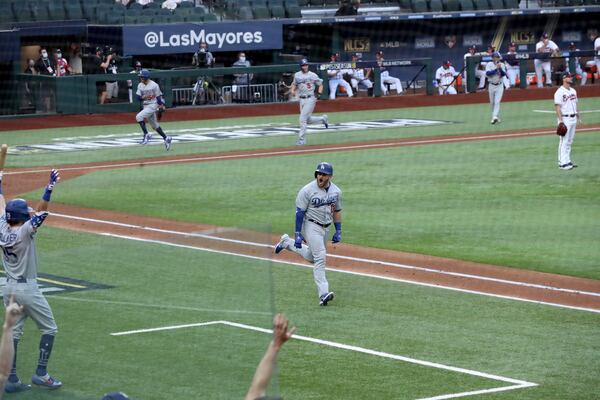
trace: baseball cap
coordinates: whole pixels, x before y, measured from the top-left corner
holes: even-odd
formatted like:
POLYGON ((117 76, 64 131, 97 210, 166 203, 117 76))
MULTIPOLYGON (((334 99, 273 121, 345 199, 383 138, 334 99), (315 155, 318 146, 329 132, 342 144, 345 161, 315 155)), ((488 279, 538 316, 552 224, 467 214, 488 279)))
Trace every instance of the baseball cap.
POLYGON ((567 77, 574 77, 572 76, 574 75, 569 72, 566 71, 561 74, 561 79, 563 79, 567 77))
POLYGON ((490 46, 489 44, 488 49, 491 49, 493 52, 495 50, 495 46, 491 45, 490 46))
POLYGON ((501 54, 498 52, 494 52, 492 55, 493 58, 501 58, 501 54))
POLYGON ((517 47, 517 44, 514 42, 510 42, 508 45, 508 47, 517 47))
POLYGON ((384 54, 384 52, 383 51, 379 51, 375 54, 378 56, 383 56, 384 54))
POLYGON ((134 400, 122 392, 112 392, 107 394, 101 399, 104 400, 134 400))
POLYGON ((575 43, 574 42, 570 42, 569 47, 570 48, 575 48, 577 47, 575 43))
POLYGON ((448 60, 447 60, 443 62, 443 65, 451 65, 451 62, 448 60))
POLYGON ((550 36, 546 33, 545 32, 542 36, 542 39, 548 39, 549 37, 550 36))
POLYGON ((472 50, 476 51, 477 49, 475 45, 470 46, 469 48, 467 49, 472 50))

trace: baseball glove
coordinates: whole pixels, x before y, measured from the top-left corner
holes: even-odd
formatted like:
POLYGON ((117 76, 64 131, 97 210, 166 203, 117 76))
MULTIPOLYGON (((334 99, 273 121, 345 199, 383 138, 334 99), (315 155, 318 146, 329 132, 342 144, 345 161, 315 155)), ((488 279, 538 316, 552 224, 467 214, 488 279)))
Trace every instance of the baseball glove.
POLYGON ((560 122, 557 127, 556 134, 560 136, 565 136, 568 130, 567 126, 562 122, 560 122))

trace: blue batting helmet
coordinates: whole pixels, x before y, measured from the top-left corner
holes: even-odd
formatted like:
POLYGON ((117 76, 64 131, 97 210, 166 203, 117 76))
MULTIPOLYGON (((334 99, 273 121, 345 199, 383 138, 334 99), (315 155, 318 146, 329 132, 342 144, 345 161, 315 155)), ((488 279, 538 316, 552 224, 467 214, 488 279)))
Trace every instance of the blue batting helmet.
POLYGON ((326 162, 322 162, 317 165, 317 166, 315 170, 315 178, 317 173, 320 173, 328 175, 333 175, 333 167, 330 163, 326 162))
POLYGON ((6 204, 5 211, 5 217, 7 222, 24 222, 30 220, 30 216, 29 212, 33 210, 28 207, 26 200, 22 199, 13 199, 6 204))
POLYGON ((138 76, 143 79, 149 79, 150 77, 150 73, 147 69, 143 69, 139 72, 138 76))
POLYGON ((299 64, 301 66, 310 64, 309 63, 307 59, 306 59, 302 59, 299 64))
POLYGON ((502 58, 501 54, 499 52, 495 52, 492 54, 492 58, 502 58))

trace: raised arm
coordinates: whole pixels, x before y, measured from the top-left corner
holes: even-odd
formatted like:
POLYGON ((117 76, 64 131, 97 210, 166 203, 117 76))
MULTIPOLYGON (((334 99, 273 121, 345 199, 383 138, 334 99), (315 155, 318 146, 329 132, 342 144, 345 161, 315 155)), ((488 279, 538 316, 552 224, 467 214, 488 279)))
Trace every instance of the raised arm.
POLYGON ((60 175, 58 170, 52 169, 50 173, 49 181, 41 200, 40 201, 37 206, 36 209, 37 212, 43 212, 47 211, 53 189, 56 184, 60 179, 60 175))

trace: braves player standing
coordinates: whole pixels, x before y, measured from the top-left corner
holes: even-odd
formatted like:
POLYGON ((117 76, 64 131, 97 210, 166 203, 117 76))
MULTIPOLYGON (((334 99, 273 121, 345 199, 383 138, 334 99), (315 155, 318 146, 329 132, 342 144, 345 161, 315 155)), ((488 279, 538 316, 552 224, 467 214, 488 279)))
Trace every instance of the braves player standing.
POLYGON ((438 68, 436 72, 436 79, 438 83, 438 90, 440 95, 450 94, 455 96, 457 93, 456 88, 452 84, 457 74, 455 70, 452 66, 450 61, 444 61, 441 67, 438 68))
POLYGON ((318 292, 320 306, 326 306, 334 297, 334 292, 330 291, 325 272, 326 256, 326 244, 329 231, 329 226, 333 223, 335 227, 335 233, 332 238, 333 244, 341 241, 342 218, 341 214, 342 208, 342 192, 331 180, 333 176, 333 166, 329 163, 323 162, 317 165, 314 173, 315 179, 303 187, 297 195, 296 206, 295 241, 286 234, 283 235, 275 247, 275 254, 280 253, 283 249, 287 249, 298 254, 308 261, 314 264, 313 274, 318 292), (304 239, 307 245, 302 244, 304 239))
POLYGON ((150 79, 150 72, 143 68, 138 75, 141 81, 138 85, 136 95, 143 105, 143 109, 136 115, 136 120, 139 124, 144 134, 141 144, 146 144, 150 141, 151 136, 147 130, 146 125, 144 120, 147 119, 155 131, 163 138, 166 149, 170 149, 172 140, 171 136, 167 136, 159 125, 156 114, 157 110, 161 109, 165 109, 164 101, 162 97, 162 93, 157 83, 150 79))
POLYGON ((301 70, 295 73, 291 87, 292 98, 298 94, 300 107, 300 116, 299 120, 300 124, 297 145, 306 145, 305 135, 308 124, 321 123, 328 129, 328 119, 327 114, 317 118, 312 116, 317 100, 314 91, 316 86, 319 96, 322 92, 323 88, 322 84, 323 80, 317 76, 314 72, 309 71, 309 65, 307 60, 303 59, 300 63, 301 70))
POLYGON ((486 66, 486 74, 489 85, 488 89, 491 109, 492 111, 492 116, 491 125, 500 122, 499 115, 501 101, 504 89, 504 85, 503 80, 506 75, 506 66, 501 60, 501 54, 495 51, 492 55, 492 61, 488 62, 486 66))
MULTIPOLYGON (((506 60, 507 67, 507 71, 506 71, 510 86, 515 88, 517 78, 520 74, 519 60, 515 59, 506 60)), ((507 55, 516 56, 516 43, 511 42, 508 47, 507 55)))
POLYGON ((572 144, 574 139, 577 123, 581 123, 577 109, 577 95, 576 90, 572 88, 573 78, 572 74, 566 72, 562 74, 562 84, 554 94, 554 103, 558 121, 557 123, 563 122, 567 127, 567 132, 564 136, 560 136, 558 150, 558 164, 560 169, 565 170, 570 170, 578 166, 572 163, 570 156, 572 144))
POLYGON ((38 204, 35 214, 30 217, 30 209, 26 201, 22 199, 15 199, 6 203, 1 189, 1 173, 0 177, 0 208, 4 212, 0 219, 0 246, 3 252, 3 263, 6 276, 6 285, 3 289, 3 298, 6 307, 9 303, 12 295, 15 301, 24 307, 24 312, 13 328, 14 356, 12 369, 4 391, 10 393, 31 389, 30 385, 21 382, 16 371, 16 358, 18 343, 23 334, 23 330, 26 319, 30 317, 34 320, 42 334, 39 345, 39 357, 36 371, 32 378, 32 383, 50 389, 56 389, 62 386, 61 382, 48 374, 47 369, 48 361, 52 351, 55 336, 58 330, 50 305, 39 289, 37 283, 37 258, 35 242, 35 234, 48 215, 47 209, 53 189, 60 178, 58 170, 52 170, 42 199, 38 204))
MULTIPOLYGON (((574 74, 579 74, 581 77, 581 83, 580 81, 581 86, 585 85, 587 81, 587 73, 582 68, 580 60, 580 57, 575 57, 575 70, 574 74)), ((580 51, 574 42, 571 42, 569 46, 569 51, 571 52, 576 51, 580 51)), ((565 70, 566 72, 570 72, 570 58, 566 56, 565 61, 566 65, 565 70)))
POLYGON ((549 39, 548 34, 544 33, 539 41, 536 45, 536 52, 539 53, 545 54, 548 56, 543 59, 534 59, 534 64, 536 75, 537 83, 537 87, 541 89, 544 85, 542 79, 542 73, 546 74, 545 75, 545 81, 547 86, 552 86, 551 72, 551 63, 549 58, 551 54, 559 50, 559 49, 555 42, 549 39))

